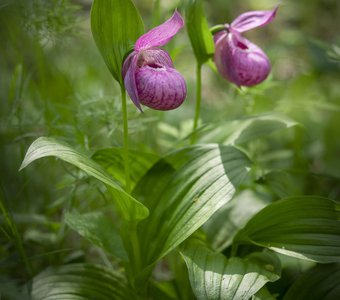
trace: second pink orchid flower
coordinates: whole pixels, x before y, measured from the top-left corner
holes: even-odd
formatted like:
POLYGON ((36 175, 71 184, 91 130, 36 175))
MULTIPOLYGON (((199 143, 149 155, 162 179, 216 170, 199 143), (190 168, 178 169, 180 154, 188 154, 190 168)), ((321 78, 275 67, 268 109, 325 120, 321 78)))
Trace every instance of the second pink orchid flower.
POLYGON ((266 54, 257 46, 242 36, 241 33, 257 27, 264 26, 274 20, 278 7, 270 11, 253 11, 242 14, 238 17, 230 24, 225 24, 225 30, 219 32, 214 35, 215 47, 215 51, 214 60, 218 70, 223 77, 239 86, 252 86, 260 83, 265 80, 270 72, 271 68, 270 62, 266 54))

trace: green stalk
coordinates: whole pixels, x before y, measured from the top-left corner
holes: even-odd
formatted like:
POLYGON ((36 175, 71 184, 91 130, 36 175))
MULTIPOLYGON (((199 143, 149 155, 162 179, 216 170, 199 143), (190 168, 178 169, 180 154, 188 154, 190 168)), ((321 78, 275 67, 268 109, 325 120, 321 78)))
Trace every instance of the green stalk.
POLYGON ((19 232, 13 219, 9 212, 6 208, 4 203, 3 203, 1 195, 0 196, 0 210, 4 216, 4 218, 8 225, 13 235, 15 244, 18 250, 22 260, 23 261, 26 268, 26 270, 30 276, 33 275, 33 271, 31 263, 27 256, 24 248, 22 242, 19 232))
POLYGON ((191 145, 195 143, 196 139, 196 131, 200 114, 201 100, 201 90, 202 86, 201 79, 201 74, 202 64, 198 62, 197 64, 196 71, 196 102, 195 115, 193 127, 193 130, 191 138, 191 145))
POLYGON ((121 88, 121 96, 122 104, 123 124, 123 128, 124 134, 123 132, 124 147, 123 145, 124 151, 124 159, 125 179, 125 188, 127 193, 130 193, 130 180, 129 159, 129 147, 128 126, 127 108, 126 99, 126 91, 124 86, 122 83, 121 88))
POLYGON ((220 24, 218 25, 216 25, 210 28, 211 35, 212 34, 214 34, 221 31, 227 30, 227 29, 226 25, 220 24))

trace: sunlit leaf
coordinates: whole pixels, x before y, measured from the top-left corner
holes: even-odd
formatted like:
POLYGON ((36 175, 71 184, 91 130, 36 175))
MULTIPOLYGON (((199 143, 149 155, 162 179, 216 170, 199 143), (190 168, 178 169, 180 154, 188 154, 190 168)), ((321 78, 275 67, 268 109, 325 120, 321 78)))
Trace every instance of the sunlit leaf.
POLYGON ((141 251, 146 265, 151 264, 172 250, 206 222, 215 212, 232 198, 236 189, 247 175, 250 163, 247 157, 240 151, 232 147, 212 144, 189 147, 182 149, 167 156, 153 167, 138 184, 136 192, 138 196, 150 210, 150 217, 139 225, 139 236, 141 244, 141 251))
POLYGON ((198 300, 240 300, 242 299, 247 300, 262 288, 269 281, 273 282, 280 278, 280 267, 278 259, 268 253, 254 253, 253 256, 243 259, 236 257, 228 259, 220 253, 215 253, 210 250, 199 241, 191 240, 184 245, 180 250, 188 267, 191 285, 198 300))
POLYGON ((222 207, 205 223, 203 227, 212 248, 217 251, 221 251, 225 248, 231 245, 233 239, 236 234, 247 222, 253 216, 265 206, 267 205, 266 201, 261 198, 253 192, 246 190, 233 198, 232 200, 222 207))
POLYGON ((213 38, 211 33, 206 19, 204 14, 204 10, 202 0, 190 0, 186 8, 186 26, 193 50, 196 57, 197 61, 201 64, 205 62, 214 55, 214 45, 213 38))
POLYGON ((93 244, 103 249, 117 257, 123 260, 127 261, 128 257, 123 245, 122 239, 119 235, 115 230, 115 225, 104 213, 100 212, 95 212, 84 214, 80 214, 76 212, 69 212, 65 214, 65 221, 67 225, 93 244))
POLYGON ((289 289, 283 299, 286 300, 293 300, 297 299, 302 300, 334 300, 339 298, 340 292, 340 264, 331 264, 327 265, 319 265, 302 274, 293 284, 289 289))
POLYGON ((73 165, 107 185, 113 196, 116 204, 125 219, 130 220, 137 219, 135 220, 140 220, 148 216, 148 209, 142 204, 124 191, 119 184, 120 183, 107 173, 102 167, 82 153, 61 142, 51 138, 42 137, 34 141, 27 151, 26 155, 19 170, 21 170, 34 161, 40 158, 50 156, 56 157, 73 165))
POLYGON ((263 115, 248 118, 205 125, 198 129, 197 133, 198 141, 201 143, 219 143, 229 145, 233 145, 242 144, 270 134, 276 131, 292 127, 298 125, 296 122, 286 117, 275 115, 263 115))
POLYGON ((278 201, 267 206, 252 218, 247 224, 235 237, 234 242, 238 244, 249 243, 265 247, 286 255, 323 263, 336 262, 340 262, 340 204, 329 199, 313 196, 301 196, 288 198, 278 201))
MULTIPOLYGON (((125 175, 124 166, 123 162, 124 152, 122 148, 108 148, 104 149, 101 149, 95 152, 92 158, 94 160, 102 166, 109 173, 115 178, 121 182, 122 186, 125 186, 125 175)), ((132 183, 135 184, 147 171, 159 158, 156 154, 148 153, 135 150, 129 150, 129 165, 132 183)))
POLYGON ((136 299, 136 295, 134 295, 130 287, 127 286, 126 280, 121 274, 98 265, 86 264, 70 264, 59 267, 50 268, 36 276, 33 280, 31 290, 32 299, 37 300, 65 300, 70 299, 84 300, 93 299, 100 300, 125 299, 127 300, 136 299))
POLYGON ((92 5, 91 14, 91 28, 94 39, 99 50, 108 68, 114 77, 118 82, 123 83, 121 73, 123 60, 128 51, 132 50, 134 44, 138 37, 144 33, 144 26, 141 18, 136 8, 131 0, 94 0, 92 5))

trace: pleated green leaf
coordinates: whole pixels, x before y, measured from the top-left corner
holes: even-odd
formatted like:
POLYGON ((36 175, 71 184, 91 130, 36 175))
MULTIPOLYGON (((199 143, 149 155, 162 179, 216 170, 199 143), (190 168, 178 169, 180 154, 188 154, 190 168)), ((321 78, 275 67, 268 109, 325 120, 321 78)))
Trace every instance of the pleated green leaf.
POLYGON ((109 70, 117 81, 122 84, 123 81, 121 71, 124 58, 129 51, 132 50, 135 42, 144 32, 144 26, 139 13, 131 0, 94 0, 92 5, 91 14, 91 28, 93 37, 98 48, 109 70))
POLYGON ((24 168, 32 162, 40 158, 50 156, 56 157, 77 167, 91 176, 99 180, 107 186, 111 192, 116 204, 125 220, 140 220, 146 218, 148 215, 148 209, 130 195, 124 191, 117 180, 116 180, 110 175, 99 165, 85 155, 65 144, 55 139, 45 137, 41 137, 32 143, 28 150, 20 168, 20 170, 24 168))
POLYGON ((286 300, 297 300, 295 299, 304 300, 334 300, 339 299, 340 291, 340 264, 332 264, 328 265, 319 265, 311 269, 303 274, 299 277, 297 279, 289 289, 283 299, 286 300))
MULTIPOLYGON (((110 174, 115 178, 121 182, 122 186, 125 186, 125 182, 124 161, 124 150, 121 148, 107 148, 105 149, 101 149, 95 152, 92 158, 94 160, 98 163, 110 174)), ((159 158, 156 154, 149 153, 133 150, 129 150, 129 158, 130 178, 133 186, 159 158)))
POLYGON ((218 210, 204 225, 203 228, 207 236, 207 238, 213 250, 220 251, 231 245, 234 237, 241 228, 259 211, 268 204, 266 202, 253 192, 249 190, 245 190, 236 196, 229 202, 218 210))
POLYGON ((215 124, 210 124, 200 127, 196 133, 199 143, 219 143, 227 145, 236 145, 245 143, 270 134, 276 131, 299 125, 296 122, 286 117, 278 115, 261 115, 242 119, 217 123, 215 124))
POLYGON ((303 196, 299 197, 291 197, 278 201, 267 206, 252 218, 241 231, 239 231, 234 240, 235 244, 250 243, 265 247, 286 255, 294 257, 323 263, 340 262, 340 204, 329 199, 313 196, 303 196))
POLYGON ((50 268, 36 276, 33 280, 31 290, 31 300, 86 300, 90 299, 103 300, 109 300, 116 299, 127 300, 136 299, 136 296, 128 286, 125 278, 119 273, 98 265, 88 264, 70 264, 55 268, 50 268))
POLYGON ((102 212, 93 212, 85 214, 80 214, 74 211, 75 212, 67 212, 64 217, 67 225, 90 242, 95 245, 114 255, 116 257, 127 262, 128 256, 124 248, 122 239, 119 234, 115 230, 115 224, 102 212))
POLYGON ((280 265, 277 258, 271 254, 267 253, 254 253, 253 256, 243 259, 236 257, 228 259, 220 253, 215 253, 211 251, 199 241, 191 240, 184 245, 180 250, 189 270, 189 276, 192 288, 198 300, 246 300, 250 298, 264 286, 269 281, 273 282, 280 278, 280 265))
POLYGON ((145 265, 151 264, 169 252, 182 242, 208 220, 215 212, 232 198, 237 188, 247 175, 250 164, 249 160, 244 153, 233 147, 212 144, 194 146, 182 149, 169 155, 155 165, 142 179, 137 186, 136 193, 150 211, 150 217, 139 224, 138 232, 141 245, 141 250, 145 265))
POLYGON ((197 61, 201 64, 205 63, 206 61, 214 55, 214 45, 213 38, 211 33, 206 19, 204 14, 204 10, 202 0, 190 0, 186 8, 186 26, 189 38, 197 61))

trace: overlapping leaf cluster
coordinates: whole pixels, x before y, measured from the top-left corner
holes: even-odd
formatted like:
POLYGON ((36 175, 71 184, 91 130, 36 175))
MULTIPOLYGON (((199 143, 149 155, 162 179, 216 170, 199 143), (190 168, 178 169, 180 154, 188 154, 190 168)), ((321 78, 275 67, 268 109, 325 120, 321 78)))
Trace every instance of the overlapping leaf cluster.
MULTIPOLYGON (((196 145, 180 147, 164 155, 136 150, 130 151, 130 174, 133 188, 132 192, 124 190, 125 180, 122 166, 123 154, 121 148, 105 148, 88 155, 56 139, 45 137, 38 138, 29 148, 21 167, 24 168, 37 159, 52 156, 72 165, 98 181, 108 200, 108 206, 103 210, 81 213, 76 210, 66 212, 64 218, 67 225, 88 241, 109 255, 118 267, 111 268, 88 264, 66 264, 57 268, 51 268, 34 277, 28 288, 28 293, 34 299, 133 299, 155 297, 162 299, 274 299, 274 282, 279 282, 288 257, 299 262, 311 262, 312 267, 290 286, 283 299, 333 299, 338 293, 340 253, 340 207, 338 202, 326 197, 300 195, 297 187, 292 195, 287 187, 292 184, 281 169, 262 161, 259 153, 253 150, 253 145, 261 138, 287 131, 300 130, 298 123, 288 118, 271 114, 201 126, 195 133, 196 145), (180 274, 190 280, 191 291, 184 297, 177 289, 187 288, 185 280, 179 283, 180 274), (157 279, 157 268, 165 268, 170 274, 170 280, 157 279)), ((105 0, 95 0, 92 9, 92 30, 97 45, 112 75, 122 84, 121 65, 134 42, 144 30, 139 13, 131 1, 105 0)), ((189 1, 186 15, 189 36, 197 59, 202 65, 213 55, 213 45, 201 1, 189 1)), ((190 135, 182 140, 180 144, 188 144, 190 135)))

